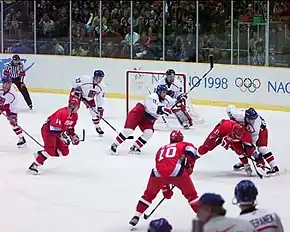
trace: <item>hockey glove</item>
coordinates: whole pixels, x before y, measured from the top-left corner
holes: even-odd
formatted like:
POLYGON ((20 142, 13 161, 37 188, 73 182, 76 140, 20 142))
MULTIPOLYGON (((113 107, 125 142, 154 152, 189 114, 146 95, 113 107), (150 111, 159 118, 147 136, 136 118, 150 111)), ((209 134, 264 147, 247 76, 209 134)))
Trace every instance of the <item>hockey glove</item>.
POLYGON ((70 137, 67 132, 63 132, 60 134, 60 138, 63 143, 67 145, 70 145, 70 141, 71 143, 70 138, 70 137))
POLYGON ((15 127, 17 126, 17 114, 15 113, 11 113, 9 117, 8 118, 9 121, 12 126, 15 127))
POLYGON ((230 148, 231 144, 230 138, 226 136, 227 137, 223 137, 221 142, 221 146, 225 148, 227 150, 230 148))
POLYGON ((157 110, 157 114, 160 115, 164 115, 169 116, 171 113, 172 115, 172 113, 171 109, 163 106, 159 106, 157 110))
POLYGON ((177 101, 180 102, 185 102, 187 98, 187 95, 185 94, 181 94, 177 97, 177 101))
POLYGON ((173 192, 170 188, 170 185, 166 185, 162 187, 162 191, 164 198, 169 199, 171 199, 172 195, 173 197, 173 192))
POLYGON ((253 151, 255 152, 252 154, 252 158, 253 157, 255 162, 256 162, 257 167, 262 168, 266 165, 265 164, 261 153, 256 152, 258 151, 253 151))
POLYGON ((71 91, 72 94, 70 95, 77 97, 79 99, 83 98, 82 97, 82 89, 80 88, 76 88, 72 89, 72 93, 71 91))
POLYGON ((73 145, 78 145, 80 142, 80 140, 77 134, 73 134, 75 135, 70 136, 71 141, 73 145))

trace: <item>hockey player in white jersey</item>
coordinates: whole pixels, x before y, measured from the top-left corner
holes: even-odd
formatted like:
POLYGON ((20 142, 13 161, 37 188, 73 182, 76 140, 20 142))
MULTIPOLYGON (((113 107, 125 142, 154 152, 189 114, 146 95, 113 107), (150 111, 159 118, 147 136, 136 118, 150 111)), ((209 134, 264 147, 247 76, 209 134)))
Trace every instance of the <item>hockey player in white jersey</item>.
MULTIPOLYGON (((237 109, 234 105, 229 105, 226 110, 227 114, 231 120, 234 120, 242 124, 244 124, 247 130, 251 132, 252 143, 257 146, 258 151, 256 156, 254 157, 257 163, 257 167, 264 167, 265 164, 264 159, 270 165, 271 169, 265 173, 271 175, 279 173, 279 169, 276 164, 274 156, 271 151, 268 147, 268 131, 266 123, 264 119, 257 113, 255 109, 251 108, 245 110, 241 109, 237 109)), ((238 170, 244 167, 242 163, 237 163, 239 164, 234 165, 234 170, 238 170)))
POLYGON ((104 77, 104 72, 101 70, 95 70, 93 76, 86 75, 76 78, 73 83, 73 87, 71 91, 71 95, 75 96, 81 99, 81 100, 86 106, 89 110, 89 112, 92 118, 93 123, 97 132, 99 136, 103 136, 104 133, 100 126, 100 120, 102 119, 104 111, 104 104, 105 86, 102 81, 104 77))
POLYGON ((13 129, 14 133, 18 136, 19 140, 18 141, 17 146, 20 147, 24 146, 26 143, 26 141, 24 137, 22 129, 18 126, 18 94, 15 89, 12 85, 12 79, 9 77, 7 77, 6 76, 2 78, 2 82, 0 85, 0 115, 3 114, 8 120, 13 129))
POLYGON ((264 210, 256 208, 256 203, 258 192, 257 188, 252 181, 248 180, 242 180, 236 185, 235 190, 235 198, 236 202, 233 203, 237 204, 241 210, 239 218, 250 222, 254 228, 258 231, 263 232, 284 232, 283 226, 280 217, 274 212, 264 210))
POLYGON ((214 232, 218 231, 233 232, 257 232, 249 222, 245 220, 234 218, 226 217, 226 210, 223 206, 225 202, 221 196, 217 194, 211 193, 205 193, 196 201, 193 204, 194 207, 197 207, 197 217, 203 225, 203 232, 214 232))
MULTIPOLYGON (((176 78, 175 77, 175 71, 172 69, 168 69, 166 72, 166 77, 161 79, 156 83, 156 87, 154 88, 154 92, 156 92, 157 86, 160 85, 166 85, 168 89, 167 95, 168 95, 172 98, 177 99, 185 97, 182 83, 176 78)), ((193 124, 192 118, 187 110, 186 105, 186 98, 182 103, 181 101, 179 105, 175 110, 174 108, 173 112, 181 125, 186 129, 190 128, 193 124)))
POLYGON ((154 124, 158 117, 164 115, 170 115, 173 111, 169 108, 175 104, 176 100, 167 95, 168 89, 166 85, 159 85, 154 93, 150 94, 143 103, 139 102, 135 106, 128 114, 125 124, 124 129, 120 132, 111 146, 111 150, 113 154, 116 154, 118 146, 124 142, 134 131, 138 126, 142 132, 142 135, 135 141, 133 145, 130 149, 131 153, 135 153, 139 154, 141 152, 141 148, 145 145, 152 136, 154 132, 154 124))

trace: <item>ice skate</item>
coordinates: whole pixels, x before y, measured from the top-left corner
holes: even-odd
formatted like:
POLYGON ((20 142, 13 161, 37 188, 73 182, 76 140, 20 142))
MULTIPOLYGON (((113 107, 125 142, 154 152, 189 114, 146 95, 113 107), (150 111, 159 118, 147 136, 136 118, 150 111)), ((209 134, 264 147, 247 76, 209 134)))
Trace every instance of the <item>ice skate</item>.
POLYGON ((245 171, 248 176, 252 176, 252 172, 253 172, 250 165, 248 164, 244 164, 246 165, 243 165, 245 169, 245 171))
POLYGON ((271 176, 279 174, 279 168, 276 166, 274 166, 271 170, 267 171, 266 174, 271 176))
POLYGON ((97 126, 96 131, 101 138, 102 136, 103 138, 104 132, 101 128, 102 127, 98 127, 97 126))
POLYGON ((33 175, 37 175, 38 173, 38 166, 34 161, 29 168, 28 171, 28 172, 33 175))
POLYGON ((133 154, 137 154, 138 156, 141 152, 140 148, 136 147, 138 146, 133 145, 130 149, 130 153, 133 154))
POLYGON ((140 217, 136 216, 135 216, 130 220, 129 224, 133 227, 134 227, 138 224, 140 217))
POLYGON ((234 165, 233 168, 234 171, 239 171, 244 169, 245 168, 244 164, 240 163, 238 163, 234 165))
POLYGON ((112 154, 115 155, 117 152, 117 144, 114 143, 112 144, 110 149, 112 154))
POLYGON ((20 137, 22 138, 19 138, 19 140, 17 144, 17 148, 18 146, 20 148, 25 146, 26 142, 25 138, 24 137, 20 137))

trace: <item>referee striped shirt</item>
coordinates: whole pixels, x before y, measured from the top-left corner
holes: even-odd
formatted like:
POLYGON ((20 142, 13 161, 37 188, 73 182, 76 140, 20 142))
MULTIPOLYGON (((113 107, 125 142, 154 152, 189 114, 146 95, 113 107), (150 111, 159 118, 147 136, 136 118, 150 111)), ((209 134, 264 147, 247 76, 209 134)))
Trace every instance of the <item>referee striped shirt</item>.
POLYGON ((19 64, 14 64, 12 61, 5 64, 3 74, 4 76, 8 76, 14 79, 20 77, 20 81, 23 82, 25 74, 24 67, 24 66, 22 62, 17 63, 19 64))

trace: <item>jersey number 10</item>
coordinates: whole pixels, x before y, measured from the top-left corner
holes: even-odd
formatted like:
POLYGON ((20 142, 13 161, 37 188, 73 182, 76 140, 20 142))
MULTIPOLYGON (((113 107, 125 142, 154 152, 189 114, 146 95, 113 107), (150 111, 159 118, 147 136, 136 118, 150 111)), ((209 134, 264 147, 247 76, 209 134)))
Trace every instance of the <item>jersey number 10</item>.
POLYGON ((160 161, 164 159, 165 158, 172 158, 176 156, 177 150, 176 144, 174 144, 165 146, 160 150, 159 149, 158 160, 159 161, 160 161))

